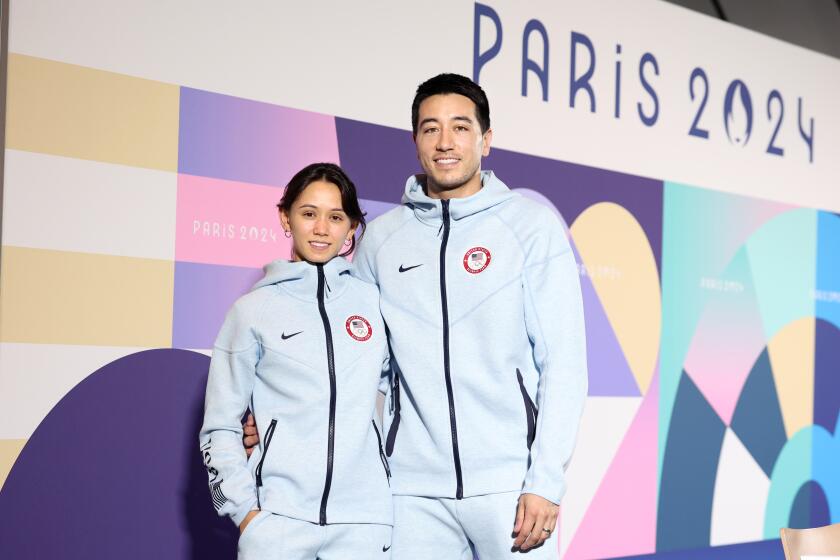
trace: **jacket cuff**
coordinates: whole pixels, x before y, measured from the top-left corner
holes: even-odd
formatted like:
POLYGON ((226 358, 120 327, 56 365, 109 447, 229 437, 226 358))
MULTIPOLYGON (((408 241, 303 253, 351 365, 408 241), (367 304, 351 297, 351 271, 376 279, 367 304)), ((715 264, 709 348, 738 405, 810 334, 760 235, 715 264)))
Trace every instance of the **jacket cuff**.
POLYGON ((566 490, 566 486, 565 481, 561 480, 554 484, 524 484, 521 494, 528 493, 537 495, 557 505, 559 505, 566 490))
POLYGON ((252 511, 257 511, 259 510, 256 497, 255 496, 247 502, 240 508, 235 512, 231 514, 231 518, 238 528, 244 520, 247 515, 252 511))

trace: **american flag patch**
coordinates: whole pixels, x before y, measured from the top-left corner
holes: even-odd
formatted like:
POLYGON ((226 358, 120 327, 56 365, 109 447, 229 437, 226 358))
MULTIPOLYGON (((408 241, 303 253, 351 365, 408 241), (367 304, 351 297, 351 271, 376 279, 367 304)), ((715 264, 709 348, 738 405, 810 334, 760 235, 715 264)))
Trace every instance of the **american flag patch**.
POLYGON ((221 482, 217 482, 212 484, 211 491, 211 495, 214 506, 219 511, 227 501, 228 501, 221 488, 221 482))

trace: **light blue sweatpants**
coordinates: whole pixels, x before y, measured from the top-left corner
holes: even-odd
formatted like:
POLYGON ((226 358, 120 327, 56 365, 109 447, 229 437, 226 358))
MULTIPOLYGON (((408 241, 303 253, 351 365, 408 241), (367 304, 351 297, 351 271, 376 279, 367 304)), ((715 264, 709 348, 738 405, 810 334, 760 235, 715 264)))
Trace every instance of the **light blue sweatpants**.
POLYGON ((391 559, 391 549, 392 527, 378 524, 330 524, 324 526, 262 511, 253 518, 239 538, 238 555, 239 560, 357 560, 362 559, 387 560, 391 559))
POLYGON ((473 560, 475 554, 481 560, 559 560, 556 530, 541 546, 525 551, 512 551, 514 523, 520 492, 507 492, 467 498, 460 500, 445 498, 430 498, 407 496, 394 496, 394 525, 392 553, 394 560, 473 560))

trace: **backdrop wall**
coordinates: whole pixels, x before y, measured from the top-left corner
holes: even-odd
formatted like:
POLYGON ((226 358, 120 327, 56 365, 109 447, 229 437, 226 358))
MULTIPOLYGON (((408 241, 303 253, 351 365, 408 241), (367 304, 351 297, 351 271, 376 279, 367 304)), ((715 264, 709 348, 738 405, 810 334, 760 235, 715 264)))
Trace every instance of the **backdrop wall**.
POLYGON ((233 525, 214 518, 196 445, 209 349, 228 306, 260 276, 263 263, 290 253, 273 208, 292 173, 313 160, 337 161, 354 177, 370 220, 398 203, 406 176, 419 170, 411 142, 409 111, 415 85, 438 72, 455 71, 476 78, 490 95, 495 146, 485 164, 513 188, 554 208, 569 230, 583 286, 590 370, 590 392, 560 517, 560 549, 567 560, 650 554, 665 559, 693 549, 693 557, 782 557, 777 528, 840 522, 840 158, 840 62, 659 2, 428 2, 421 3, 253 2, 244 7, 216 2, 12 2, 10 13, 0 312, 0 544, 10 557, 223 557, 236 545, 233 525))

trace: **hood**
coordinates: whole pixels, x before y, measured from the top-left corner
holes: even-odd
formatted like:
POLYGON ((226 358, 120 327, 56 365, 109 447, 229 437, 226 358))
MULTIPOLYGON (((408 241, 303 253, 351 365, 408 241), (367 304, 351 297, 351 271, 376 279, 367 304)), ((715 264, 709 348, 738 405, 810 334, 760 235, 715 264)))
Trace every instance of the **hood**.
MULTIPOLYGON (((466 198, 456 198, 450 199, 449 208, 450 217, 456 222, 463 219, 496 206, 516 196, 504 183, 495 176, 493 171, 481 171, 482 188, 476 193, 466 198)), ((426 180, 426 175, 412 175, 407 181, 402 202, 413 210, 418 220, 430 225, 440 225, 442 218, 442 205, 440 199, 430 198, 425 192, 423 186, 426 180)))
POLYGON ((264 267, 264 277, 252 287, 252 291, 272 284, 281 284, 283 288, 300 297, 308 299, 315 299, 317 295, 318 275, 318 267, 323 267, 327 288, 327 296, 334 296, 341 292, 347 280, 352 265, 343 257, 338 256, 320 266, 306 261, 290 261, 283 259, 273 261, 264 267))

